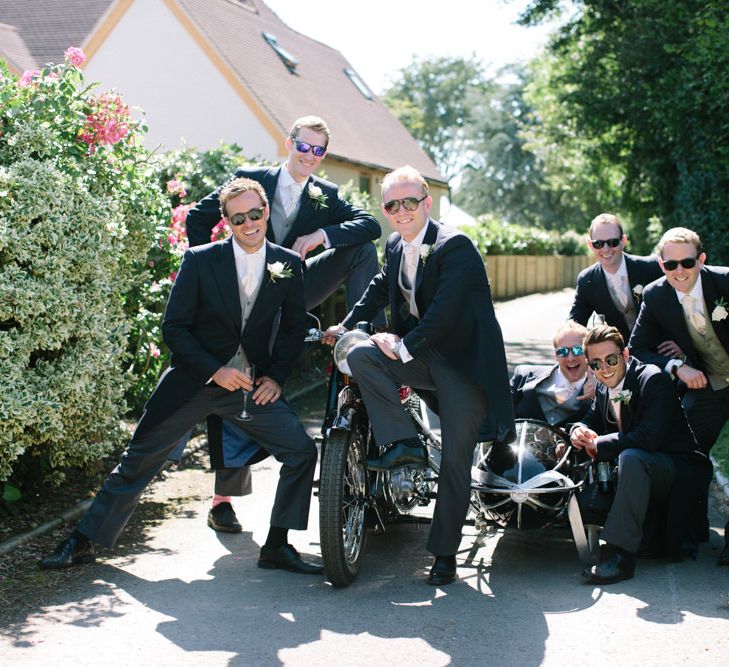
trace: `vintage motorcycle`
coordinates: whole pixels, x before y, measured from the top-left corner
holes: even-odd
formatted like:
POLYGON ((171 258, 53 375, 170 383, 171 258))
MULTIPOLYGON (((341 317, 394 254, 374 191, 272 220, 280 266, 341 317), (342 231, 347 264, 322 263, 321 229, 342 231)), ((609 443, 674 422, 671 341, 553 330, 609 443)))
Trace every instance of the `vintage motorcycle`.
MULTIPOLYGON (((441 436, 431 425, 430 414, 423 399, 410 387, 400 387, 401 401, 428 453, 427 466, 405 465, 386 471, 370 471, 367 466, 367 458, 379 456, 383 451, 375 443, 363 399, 347 364, 347 354, 353 346, 368 339, 375 329, 363 321, 356 328, 337 337, 329 377, 322 433, 319 492, 319 520, 322 557, 327 578, 336 587, 346 587, 355 580, 361 567, 369 532, 383 533, 388 523, 418 519, 415 510, 427 506, 436 498, 441 451, 441 436)), ((512 444, 480 443, 475 447, 472 474, 471 512, 478 529, 487 535, 494 525, 522 528, 544 526, 568 514, 578 552, 586 564, 595 562, 599 526, 584 526, 575 496, 590 476, 589 463, 580 463, 565 433, 537 420, 517 420, 517 438, 512 444)), ((312 328, 305 339, 311 342, 321 341, 324 333, 320 328, 312 328)))

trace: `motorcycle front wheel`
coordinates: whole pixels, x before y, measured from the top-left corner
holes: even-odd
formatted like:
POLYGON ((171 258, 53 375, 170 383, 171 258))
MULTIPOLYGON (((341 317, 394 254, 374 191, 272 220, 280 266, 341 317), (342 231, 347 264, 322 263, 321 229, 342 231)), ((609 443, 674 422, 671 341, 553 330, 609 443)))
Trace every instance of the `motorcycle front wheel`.
POLYGON ((365 521, 367 505, 367 474, 364 458, 364 448, 356 431, 332 430, 326 442, 320 473, 319 504, 319 516, 322 557, 327 578, 335 587, 346 587, 354 581, 359 571, 364 553, 367 536, 365 521))

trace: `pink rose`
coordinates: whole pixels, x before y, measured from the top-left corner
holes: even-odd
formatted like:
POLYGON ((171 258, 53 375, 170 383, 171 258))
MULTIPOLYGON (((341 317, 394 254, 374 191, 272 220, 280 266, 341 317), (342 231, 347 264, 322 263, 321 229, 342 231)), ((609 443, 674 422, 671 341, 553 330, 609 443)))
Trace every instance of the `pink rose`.
POLYGON ((32 82, 34 78, 40 74, 40 70, 25 70, 18 83, 19 87, 28 87, 32 82))
POLYGON ((177 195, 182 198, 182 197, 186 197, 187 193, 183 185, 178 179, 173 179, 167 182, 167 192, 170 194, 177 195))
POLYGON ((79 67, 85 62, 87 57, 81 48, 75 47, 69 47, 64 53, 65 60, 74 66, 79 67))
POLYGON ((160 349, 153 343, 149 343, 149 351, 152 357, 157 358, 159 358, 160 354, 160 349))

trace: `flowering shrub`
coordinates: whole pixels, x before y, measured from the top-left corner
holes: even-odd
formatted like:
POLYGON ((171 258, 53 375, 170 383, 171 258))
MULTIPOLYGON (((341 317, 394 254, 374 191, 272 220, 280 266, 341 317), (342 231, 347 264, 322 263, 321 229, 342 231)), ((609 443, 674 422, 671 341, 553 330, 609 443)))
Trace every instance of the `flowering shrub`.
MULTIPOLYGON (((0 68, 0 480, 16 480, 39 470, 52 480, 62 479, 62 468, 99 459, 120 437, 118 417, 125 411, 123 369, 128 333, 139 316, 133 294, 150 281, 146 255, 165 217, 166 201, 140 139, 145 130, 117 93, 91 94, 77 68, 84 58, 80 48, 67 50, 65 63, 22 74, 19 80, 0 68)), ((156 339, 147 341, 151 357, 161 354, 156 339)))

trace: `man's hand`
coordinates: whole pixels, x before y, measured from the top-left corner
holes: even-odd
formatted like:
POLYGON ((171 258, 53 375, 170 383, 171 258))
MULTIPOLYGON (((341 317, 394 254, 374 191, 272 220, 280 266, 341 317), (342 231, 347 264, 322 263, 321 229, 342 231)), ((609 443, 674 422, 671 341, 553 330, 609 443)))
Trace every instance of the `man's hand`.
POLYGON ((215 372, 211 379, 218 385, 230 391, 234 391, 240 389, 247 391, 251 390, 253 386, 251 379, 246 375, 237 369, 228 367, 222 367, 215 372))
POLYGON ((389 358, 393 360, 398 360, 399 358, 393 351, 394 345, 401 339, 397 335, 390 333, 386 333, 377 333, 372 336, 370 340, 374 342, 383 353, 389 358))
POLYGON ((676 376, 686 384, 689 389, 698 389, 705 388, 708 383, 707 379, 704 373, 685 364, 676 371, 676 376))
POLYGON ((596 440, 598 436, 596 432, 584 426, 577 426, 572 432, 570 437, 571 443, 573 446, 579 449, 584 449, 589 456, 594 459, 597 454, 597 449, 596 440))
POLYGON ((594 398, 596 390, 596 380, 592 372, 588 367, 587 377, 585 382, 583 386, 583 391, 582 395, 577 397, 577 400, 584 401, 590 401, 594 398))
POLYGON ((675 341, 669 340, 660 343, 657 347, 657 352, 662 355, 674 359, 676 359, 680 357, 684 354, 682 350, 675 341))
POLYGON ((324 333, 321 340, 322 343, 330 346, 334 346, 336 342, 338 336, 346 332, 348 330, 340 324, 336 324, 329 327, 324 333))
POLYGON ((281 387, 276 381, 266 376, 264 376, 256 380, 257 388, 251 397, 257 405, 263 405, 274 402, 281 396, 281 387))
POLYGON ((323 245, 325 241, 325 236, 323 230, 319 229, 314 232, 297 238, 294 243, 291 249, 299 254, 302 260, 305 260, 307 254, 321 245, 323 245))

